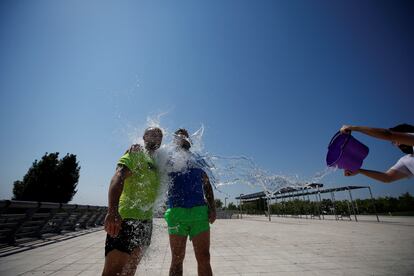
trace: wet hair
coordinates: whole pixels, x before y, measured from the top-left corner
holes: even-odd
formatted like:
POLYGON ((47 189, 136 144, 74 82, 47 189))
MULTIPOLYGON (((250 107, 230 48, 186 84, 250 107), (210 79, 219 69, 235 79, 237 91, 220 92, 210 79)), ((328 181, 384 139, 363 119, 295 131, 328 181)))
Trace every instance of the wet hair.
MULTIPOLYGON (((413 125, 405 124, 400 124, 394 127, 388 129, 395 132, 408 133, 414 133, 414 127, 413 125)), ((414 152, 413 147, 411 146, 401 144, 401 145, 398 146, 400 150, 404 153, 409 154, 413 154, 414 152)))
POLYGON ((174 132, 175 136, 182 135, 186 137, 186 139, 181 140, 182 144, 181 147, 187 150, 189 150, 191 147, 191 139, 189 138, 189 134, 187 130, 182 128, 181 128, 174 132))
POLYGON ((181 129, 176 130, 174 134, 176 135, 180 135, 181 134, 187 137, 188 138, 189 138, 189 134, 187 130, 183 128, 179 128, 181 129))
POLYGON ((144 137, 148 132, 154 132, 152 131, 156 132, 162 136, 163 136, 163 133, 161 129, 157 127, 147 127, 149 128, 145 129, 144 133, 144 137))

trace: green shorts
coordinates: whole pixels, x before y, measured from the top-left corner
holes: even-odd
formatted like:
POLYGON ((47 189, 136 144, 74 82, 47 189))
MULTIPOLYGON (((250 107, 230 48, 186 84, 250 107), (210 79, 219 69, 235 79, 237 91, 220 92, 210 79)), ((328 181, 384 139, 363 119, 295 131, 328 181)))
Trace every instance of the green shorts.
POLYGON ((197 207, 187 208, 176 207, 167 209, 167 210, 164 216, 168 226, 168 232, 170 235, 189 236, 191 240, 195 236, 210 229, 208 218, 208 206, 195 206, 197 207))

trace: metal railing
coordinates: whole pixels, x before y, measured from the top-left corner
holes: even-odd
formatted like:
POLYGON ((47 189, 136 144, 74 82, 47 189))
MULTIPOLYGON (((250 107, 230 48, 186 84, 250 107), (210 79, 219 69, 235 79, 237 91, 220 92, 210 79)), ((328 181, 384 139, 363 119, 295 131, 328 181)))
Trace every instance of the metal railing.
POLYGON ((8 244, 12 245, 22 240, 29 238, 40 238, 52 234, 60 234, 99 226, 103 225, 104 219, 107 211, 107 207, 71 204, 44 202, 21 201, 7 200, 0 200, 0 244, 8 244))
MULTIPOLYGON (((351 216, 353 214, 355 221, 358 221, 358 208, 350 190, 364 189, 368 189, 371 202, 377 222, 380 222, 375 203, 370 186, 347 186, 324 189, 319 189, 324 185, 319 183, 314 183, 301 187, 288 187, 280 189, 280 190, 269 195, 264 192, 253 193, 248 195, 240 194, 240 196, 234 199, 239 200, 239 217, 242 218, 243 213, 243 203, 246 202, 264 199, 267 201, 268 211, 265 213, 270 222, 272 214, 270 207, 273 199, 277 205, 279 199, 282 204, 287 200, 291 199, 301 200, 309 202, 311 201, 309 197, 311 195, 315 195, 317 204, 316 205, 317 212, 312 211, 310 214, 308 209, 305 214, 304 214, 289 214, 291 216, 302 218, 302 215, 305 215, 307 220, 309 214, 311 219, 316 217, 324 219, 324 212, 321 210, 322 206, 322 199, 321 194, 329 193, 331 196, 332 210, 335 220, 343 219, 343 215, 352 221, 351 216), (335 193, 348 191, 351 205, 350 207, 348 200, 347 202, 349 214, 337 214, 336 205, 335 193), (352 214, 351 213, 351 207, 352 205, 352 214)), ((284 209, 282 212, 275 215, 288 216, 284 209)))

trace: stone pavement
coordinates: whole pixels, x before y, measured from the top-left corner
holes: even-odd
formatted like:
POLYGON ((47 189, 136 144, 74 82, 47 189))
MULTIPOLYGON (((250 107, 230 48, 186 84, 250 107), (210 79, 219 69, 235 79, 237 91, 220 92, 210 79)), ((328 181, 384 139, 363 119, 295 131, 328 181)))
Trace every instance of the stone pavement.
MULTIPOLYGON (((384 222, 378 223, 373 221, 357 222, 352 221, 312 220, 274 217, 270 223, 264 216, 244 216, 243 219, 219 220, 212 226, 212 240, 211 259, 214 275, 414 275, 414 217, 403 217, 381 218, 384 222)), ((34 249, 0 258, 0 275, 100 275, 103 268, 105 231, 100 231, 54 243, 34 249)), ((135 275, 168 275, 170 255, 164 220, 156 219, 152 244, 135 275)), ((188 242, 183 275, 196 275, 196 263, 191 243, 188 242)))

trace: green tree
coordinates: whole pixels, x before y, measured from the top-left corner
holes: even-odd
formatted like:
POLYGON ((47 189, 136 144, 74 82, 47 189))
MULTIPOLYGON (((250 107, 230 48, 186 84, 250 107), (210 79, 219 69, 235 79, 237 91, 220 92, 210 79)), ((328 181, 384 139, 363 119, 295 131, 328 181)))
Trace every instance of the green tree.
POLYGON ((220 199, 216 198, 218 199, 215 199, 215 206, 217 209, 221 209, 223 207, 223 203, 220 199))
POLYGON ((412 211, 414 208, 414 197, 412 196, 407 192, 403 194, 398 198, 399 200, 399 210, 404 212, 408 211, 412 211))
POLYGON ((68 154, 60 160, 59 157, 59 152, 47 154, 45 154, 40 161, 35 160, 21 182, 20 180, 14 182, 13 195, 13 199, 17 200, 32 201, 60 202, 65 203, 69 202, 77 192, 76 188, 79 178, 80 167, 76 159, 76 155, 68 154))
POLYGON ((230 202, 227 207, 228 210, 238 210, 238 205, 237 207, 234 203, 230 202))

